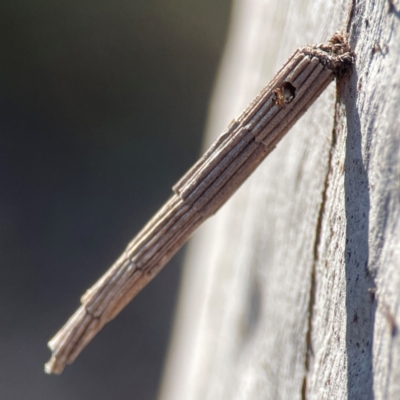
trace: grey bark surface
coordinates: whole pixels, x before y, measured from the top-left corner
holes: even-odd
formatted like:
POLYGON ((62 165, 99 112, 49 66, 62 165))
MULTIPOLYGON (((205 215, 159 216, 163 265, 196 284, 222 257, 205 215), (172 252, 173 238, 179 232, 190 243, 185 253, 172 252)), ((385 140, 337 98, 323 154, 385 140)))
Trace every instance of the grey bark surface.
POLYGON ((400 229, 400 5, 393 1, 237 0, 234 4, 230 34, 211 108, 206 140, 208 144, 217 136, 271 78, 276 70, 297 47, 324 41, 336 31, 347 27, 351 46, 357 57, 353 73, 337 86, 331 85, 234 196, 195 236, 188 251, 174 333, 160 394, 160 400, 274 399, 400 399, 400 229))

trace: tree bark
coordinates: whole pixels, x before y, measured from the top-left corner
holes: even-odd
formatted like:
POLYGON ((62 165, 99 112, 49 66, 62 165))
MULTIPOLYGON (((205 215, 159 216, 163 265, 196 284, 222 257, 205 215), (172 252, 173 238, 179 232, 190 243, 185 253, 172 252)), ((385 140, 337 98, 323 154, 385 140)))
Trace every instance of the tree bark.
POLYGON ((273 76, 274 72, 297 47, 325 41, 337 30, 348 31, 351 48, 356 52, 356 63, 351 74, 336 87, 332 84, 237 193, 194 237, 188 251, 174 333, 160 396, 160 400, 276 399, 400 399, 400 336, 398 332, 400 312, 400 2, 389 1, 235 0, 230 33, 210 113, 206 143, 210 143, 273 76))

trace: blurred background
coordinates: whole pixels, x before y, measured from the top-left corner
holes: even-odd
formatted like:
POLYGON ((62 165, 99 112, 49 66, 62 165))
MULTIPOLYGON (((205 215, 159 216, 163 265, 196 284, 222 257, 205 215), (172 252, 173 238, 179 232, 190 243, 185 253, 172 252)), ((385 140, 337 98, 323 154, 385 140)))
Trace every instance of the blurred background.
POLYGON ((149 286, 110 324, 91 343, 72 366, 67 367, 62 376, 48 376, 43 373, 43 365, 51 355, 45 345, 79 305, 79 297, 110 266, 141 227, 171 194, 171 187, 200 154, 201 138, 212 88, 224 43, 230 11, 230 0, 122 0, 118 1, 88 0, 2 0, 0 4, 0 235, 1 257, 0 280, 0 398, 6 400, 155 399, 168 343, 180 274, 181 251, 149 286))

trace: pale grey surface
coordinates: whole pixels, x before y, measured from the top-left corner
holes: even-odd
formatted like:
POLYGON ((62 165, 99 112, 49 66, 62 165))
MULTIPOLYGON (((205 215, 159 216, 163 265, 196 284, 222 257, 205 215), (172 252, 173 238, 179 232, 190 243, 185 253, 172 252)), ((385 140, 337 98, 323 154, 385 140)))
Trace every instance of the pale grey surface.
MULTIPOLYGON (((350 26, 350 42, 357 55, 355 70, 339 87, 337 100, 333 84, 329 88, 248 181, 214 218, 205 225, 193 240, 188 254, 175 331, 160 396, 161 400, 246 399, 400 399, 400 345, 397 324, 399 318, 400 256, 400 196, 399 67, 400 49, 399 10, 389 7, 389 2, 354 2, 350 26)), ((345 28, 352 1, 279 1, 236 0, 229 41, 212 105, 208 130, 208 144, 272 77, 273 73, 298 46, 327 40, 336 30, 345 28)))

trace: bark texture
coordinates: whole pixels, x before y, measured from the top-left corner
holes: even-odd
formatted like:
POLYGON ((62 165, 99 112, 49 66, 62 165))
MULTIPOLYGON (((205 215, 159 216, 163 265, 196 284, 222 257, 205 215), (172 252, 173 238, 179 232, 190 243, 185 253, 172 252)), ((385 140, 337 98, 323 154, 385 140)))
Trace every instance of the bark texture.
POLYGON ((272 77, 275 71, 295 49, 306 44, 326 41, 336 30, 347 29, 356 60, 352 74, 337 87, 331 85, 281 142, 278 147, 234 196, 195 236, 189 248, 174 333, 160 396, 160 400, 274 399, 400 399, 400 389, 400 190, 400 4, 395 1, 295 0, 235 0, 230 34, 211 109, 206 142, 210 143, 272 77))

